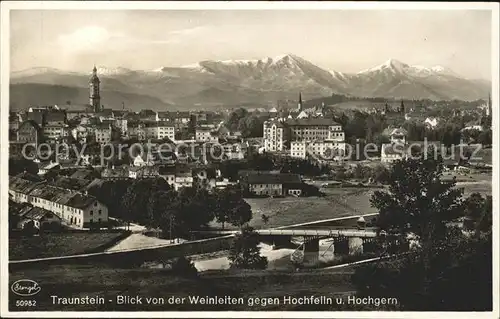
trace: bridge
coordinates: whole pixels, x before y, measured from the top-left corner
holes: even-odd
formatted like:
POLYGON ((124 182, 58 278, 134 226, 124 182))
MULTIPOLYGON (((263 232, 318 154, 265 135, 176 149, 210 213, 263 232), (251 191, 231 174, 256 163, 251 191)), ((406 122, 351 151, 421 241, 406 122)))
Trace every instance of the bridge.
MULTIPOLYGON (((338 237, 346 237, 369 238, 373 238, 377 236, 376 229, 367 229, 363 230, 355 229, 331 228, 323 227, 325 228, 311 229, 263 229, 255 230, 255 232, 262 236, 293 236, 316 237, 327 237, 331 238, 338 237)), ((191 233, 215 235, 234 235, 241 232, 237 230, 231 231, 207 230, 209 231, 192 231, 191 233)))

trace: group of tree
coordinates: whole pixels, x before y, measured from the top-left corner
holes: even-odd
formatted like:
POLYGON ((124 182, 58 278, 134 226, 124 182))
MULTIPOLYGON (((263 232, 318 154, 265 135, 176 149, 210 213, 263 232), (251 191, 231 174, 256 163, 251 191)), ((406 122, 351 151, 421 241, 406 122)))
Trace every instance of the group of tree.
POLYGON ((261 116, 256 112, 251 113, 247 110, 243 108, 239 108, 229 114, 225 124, 227 128, 231 131, 239 131, 242 133, 242 137, 246 138, 253 137, 263 137, 263 125, 266 117, 261 116))
POLYGON ((150 179, 142 179, 131 182, 127 180, 110 180, 89 189, 89 193, 95 196, 108 207, 110 216, 129 222, 133 222, 153 228, 160 228, 164 234, 172 237, 188 235, 190 231, 206 227, 213 219, 222 224, 229 223, 236 226, 241 226, 248 222, 252 217, 251 207, 241 198, 241 191, 237 188, 231 187, 211 193, 205 189, 197 187, 187 188, 182 188, 176 191, 163 178, 152 178, 150 179))
POLYGON ((23 157, 9 157, 8 168, 8 173, 10 176, 14 176, 20 173, 27 172, 34 175, 38 174, 39 168, 38 170, 38 165, 34 162, 23 157))
POLYGON ((318 176, 330 173, 330 168, 326 165, 322 165, 315 161, 305 159, 301 159, 286 157, 281 157, 266 153, 264 154, 251 153, 244 161, 236 160, 231 160, 218 163, 218 168, 220 171, 222 176, 230 180, 234 181, 238 180, 238 172, 244 170, 271 171, 279 171, 282 173, 287 173, 298 174, 308 176, 318 176))
POLYGON ((401 310, 460 311, 464 310, 477 311, 492 309, 492 212, 491 197, 484 198, 476 193, 464 201, 462 190, 457 189, 455 181, 443 181, 441 177, 443 172, 442 160, 430 156, 426 159, 410 159, 396 163, 389 174, 389 186, 387 191, 377 191, 372 198, 372 204, 379 210, 378 227, 385 232, 387 238, 397 239, 401 243, 408 244, 408 235, 412 235, 420 243, 408 253, 390 260, 380 261, 357 268, 352 278, 360 296, 383 297, 395 297, 401 310), (470 221, 465 228, 473 232, 468 232, 456 226, 458 221, 465 216, 470 221))

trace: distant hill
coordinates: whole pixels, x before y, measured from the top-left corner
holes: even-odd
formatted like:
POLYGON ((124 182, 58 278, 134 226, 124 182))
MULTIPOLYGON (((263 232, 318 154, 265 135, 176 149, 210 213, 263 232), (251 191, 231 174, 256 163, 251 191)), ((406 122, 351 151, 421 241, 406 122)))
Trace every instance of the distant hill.
MULTIPOLYGON (((297 100, 300 91, 305 101, 314 97, 327 96, 334 94, 365 98, 406 99, 451 100, 455 99, 469 101, 486 98, 491 91, 491 82, 483 80, 469 80, 444 67, 438 66, 428 67, 408 65, 393 58, 380 65, 354 74, 326 70, 292 53, 271 58, 256 60, 202 61, 196 64, 182 67, 163 67, 152 70, 132 70, 124 68, 109 69, 101 67, 97 71, 101 80, 102 102, 113 107, 120 107, 123 98, 128 107, 159 109, 175 106, 180 109, 201 108, 207 109, 239 104, 275 106, 278 100, 297 100)), ((88 82, 90 74, 64 71, 50 68, 34 68, 11 73, 11 81, 13 94, 11 102, 12 106, 19 107, 30 102, 39 104, 44 103, 52 104, 64 102, 68 99, 79 99, 80 103, 87 102, 88 82), (29 92, 35 87, 17 86, 26 84, 37 84, 52 85, 47 93, 39 91, 29 92), (62 92, 56 92, 59 87, 62 92)))
MULTIPOLYGON (((25 110, 31 105, 66 105, 68 100, 74 105, 80 105, 88 103, 89 90, 85 88, 56 85, 28 83, 26 84, 10 84, 10 110, 25 110)), ((165 103, 157 98, 146 95, 116 91, 101 91, 101 98, 105 108, 110 108, 117 109, 121 108, 123 102, 128 110, 139 111, 146 108, 157 110, 165 110, 172 109, 172 105, 165 103)))

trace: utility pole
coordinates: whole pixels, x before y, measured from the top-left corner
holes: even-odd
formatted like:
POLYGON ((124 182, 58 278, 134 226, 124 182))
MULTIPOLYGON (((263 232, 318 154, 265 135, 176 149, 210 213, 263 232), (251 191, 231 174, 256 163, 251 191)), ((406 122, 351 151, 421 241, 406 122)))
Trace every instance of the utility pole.
POLYGON ((169 231, 169 235, 170 243, 172 243, 172 224, 173 218, 171 214, 169 219, 170 221, 169 231))

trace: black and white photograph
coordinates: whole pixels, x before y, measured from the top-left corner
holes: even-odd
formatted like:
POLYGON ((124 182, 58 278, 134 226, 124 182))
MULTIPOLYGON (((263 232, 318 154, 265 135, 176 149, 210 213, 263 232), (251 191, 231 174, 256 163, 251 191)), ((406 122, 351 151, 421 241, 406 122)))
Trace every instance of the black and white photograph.
POLYGON ((1 3, 1 223, 1 317, 172 317, 390 318, 402 317, 499 318, 498 281, 499 3, 307 2, 237 2, 5 1, 1 3))

